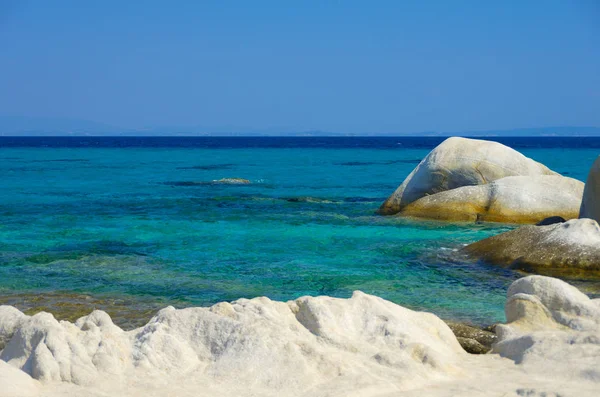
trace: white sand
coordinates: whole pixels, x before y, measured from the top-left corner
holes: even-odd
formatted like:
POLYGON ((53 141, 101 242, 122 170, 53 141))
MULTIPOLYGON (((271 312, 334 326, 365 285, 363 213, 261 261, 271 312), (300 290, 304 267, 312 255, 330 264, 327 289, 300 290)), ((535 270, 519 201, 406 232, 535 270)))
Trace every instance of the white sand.
POLYGON ((126 333, 114 325, 106 313, 97 310, 73 323, 56 321, 50 314, 41 313, 30 317, 11 307, 0 307, 0 396, 400 396, 600 396, 600 302, 589 298, 561 280, 531 275, 515 282, 508 292, 507 315, 510 324, 499 327, 500 340, 491 355, 473 356, 463 352, 450 329, 437 317, 428 313, 415 312, 379 298, 358 292, 350 299, 307 297, 285 303, 262 298, 218 304, 209 308, 163 309, 144 327, 126 333))

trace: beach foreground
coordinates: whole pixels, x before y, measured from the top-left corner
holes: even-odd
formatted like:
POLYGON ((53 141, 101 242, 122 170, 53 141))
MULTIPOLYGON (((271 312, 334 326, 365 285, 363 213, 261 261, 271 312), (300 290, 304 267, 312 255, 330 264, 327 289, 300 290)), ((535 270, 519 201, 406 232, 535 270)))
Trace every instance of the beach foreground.
POLYGON ((530 276, 515 281, 508 290, 506 307, 507 324, 496 326, 498 340, 491 354, 475 356, 464 352, 446 324, 433 314, 413 311, 377 297, 356 291, 350 299, 323 297, 304 297, 290 302, 277 302, 265 298, 243 299, 230 303, 222 302, 209 308, 163 309, 144 326, 127 332, 114 325, 106 312, 95 311, 73 323, 55 320, 48 312, 27 316, 11 306, 0 306, 0 396, 120 395, 143 396, 175 395, 236 396, 386 396, 399 395, 470 396, 483 395, 572 396, 597 395, 600 385, 600 299, 591 299, 563 281, 543 276, 530 276))

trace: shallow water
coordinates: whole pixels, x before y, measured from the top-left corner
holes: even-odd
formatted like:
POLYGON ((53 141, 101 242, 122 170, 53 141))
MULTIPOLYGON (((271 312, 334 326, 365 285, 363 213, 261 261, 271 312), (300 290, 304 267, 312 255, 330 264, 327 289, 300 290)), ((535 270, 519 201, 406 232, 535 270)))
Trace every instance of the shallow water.
MULTIPOLYGON (((0 302, 35 311, 42 308, 63 313, 65 317, 96 307, 117 315, 122 324, 139 324, 158 308, 170 304, 181 307, 262 295, 279 300, 319 294, 348 297, 356 288, 415 309, 431 311, 443 317, 479 323, 502 322, 505 288, 521 274, 487 265, 464 262, 454 251, 462 245, 510 229, 507 225, 457 225, 410 221, 377 216, 373 212, 441 138, 109 138, 0 138, 0 302), (251 185, 213 184, 214 180, 236 177, 250 179, 251 185)), ((503 138, 503 142, 565 175, 584 180, 600 146, 599 138, 503 138)), ((583 285, 590 291, 598 289, 595 283, 583 285)))

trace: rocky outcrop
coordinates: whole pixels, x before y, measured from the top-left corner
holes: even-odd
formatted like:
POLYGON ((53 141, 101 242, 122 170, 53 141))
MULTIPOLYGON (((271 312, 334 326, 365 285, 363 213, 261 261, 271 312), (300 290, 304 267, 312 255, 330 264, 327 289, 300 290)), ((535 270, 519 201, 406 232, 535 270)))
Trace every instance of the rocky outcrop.
MULTIPOLYGON (((555 276, 595 278, 600 277, 600 228, 597 221, 600 215, 600 156, 592 166, 585 187, 579 215, 580 219, 565 220, 573 217, 572 215, 555 211, 553 216, 543 219, 534 226, 523 226, 517 229, 491 237, 464 247, 461 251, 474 258, 513 269, 555 276)), ((564 196, 567 187, 556 180, 548 183, 544 190, 550 193, 560 207, 560 201, 568 201, 564 196)), ((526 208, 535 209, 543 202, 539 200, 534 200, 529 203, 518 204, 526 208)), ((495 183, 500 183, 511 178, 503 178, 495 183)), ((519 198, 507 201, 517 203, 519 198)), ((572 202, 564 207, 571 207, 572 202)), ((563 183, 568 178, 562 178, 563 183)), ((578 185, 572 184, 573 189, 578 185)), ((536 179, 549 177, 537 177, 536 179)))
MULTIPOLYGON (((209 308, 163 309, 143 327, 126 332, 114 325, 107 313, 95 311, 73 323, 56 321, 48 312, 28 317, 12 307, 0 306, 0 339, 4 344, 0 357, 0 396, 34 396, 55 397, 69 395, 125 395, 130 396, 195 395, 227 397, 254 396, 378 397, 383 396, 485 396, 494 395, 597 396, 600 384, 600 301, 591 299, 562 281, 533 275, 517 281, 509 288, 506 309, 508 324, 495 326, 499 341, 493 345, 493 354, 469 355, 462 350, 451 330, 435 315, 413 311, 376 297, 357 292, 349 299, 303 297, 291 302, 276 302, 265 298, 243 299, 230 303, 222 302, 209 308)), ((470 329, 456 329, 469 340, 478 340, 470 329)))
MULTIPOLYGON (((281 391, 277 395, 312 395, 310 389, 326 382, 340 390, 362 383, 377 384, 380 378, 402 369, 388 391, 422 386, 430 379, 443 379, 454 371, 464 353, 451 331, 442 320, 431 314, 412 311, 376 297, 356 291, 350 299, 304 297, 287 303, 272 301, 266 298, 242 299, 232 303, 223 302, 209 308, 163 309, 143 327, 127 332, 114 325, 106 312, 95 311, 73 323, 56 321, 51 314, 45 313, 27 316, 8 306, 0 306, 0 324, 8 324, 0 329, 0 340, 5 341, 0 359, 41 381, 61 381, 81 385, 102 384, 107 376, 117 377, 129 374, 135 369, 141 369, 140 377, 151 373, 163 379, 178 373, 190 378, 203 378, 207 384, 216 383, 231 385, 230 395, 240 395, 236 385, 245 385, 255 390, 246 394, 265 395, 265 390, 281 391)), ((217 392, 211 395, 225 395, 217 392)))
POLYGON ((545 226, 526 225, 508 232, 496 235, 464 247, 461 251, 474 258, 502 266, 525 271, 558 276, 580 276, 593 277, 600 276, 600 228, 597 222, 591 219, 573 219, 563 223, 558 223, 545 226))
POLYGON ((456 137, 447 139, 429 153, 379 209, 379 213, 385 215, 391 215, 399 213, 403 208, 421 198, 445 191, 467 186, 483 185, 508 176, 524 176, 559 175, 543 165, 502 144, 496 142, 456 137))
POLYGON ((589 218, 600 222, 600 157, 598 157, 593 164, 588 175, 583 196, 579 217, 582 218, 589 218))
POLYGON ((575 179, 554 175, 528 177, 524 176, 507 177, 482 185, 461 187, 426 196, 407 205, 399 212, 403 216, 449 221, 480 221, 510 223, 535 223, 552 216, 558 216, 568 219, 574 218, 578 216, 583 190, 583 184, 575 179))
POLYGON ((507 323, 496 326, 498 341, 493 347, 493 351, 520 364, 540 368, 549 376, 583 378, 600 380, 600 299, 591 299, 572 286, 560 280, 541 276, 531 276, 515 281, 508 290, 505 310, 507 323))

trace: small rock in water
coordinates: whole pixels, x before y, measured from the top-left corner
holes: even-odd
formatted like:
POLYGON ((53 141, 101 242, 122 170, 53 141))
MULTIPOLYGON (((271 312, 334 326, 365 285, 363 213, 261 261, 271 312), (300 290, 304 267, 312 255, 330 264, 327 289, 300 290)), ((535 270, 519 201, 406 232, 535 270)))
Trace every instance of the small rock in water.
POLYGON ((163 184, 173 186, 182 186, 186 187, 199 186, 214 185, 221 184, 238 185, 251 184, 250 180, 239 178, 223 178, 223 179, 208 181, 171 181, 163 182, 163 184))
POLYGON ((527 272, 566 277, 591 278, 597 279, 600 275, 600 227, 596 221, 591 219, 573 219, 563 223, 559 223, 543 226, 527 225, 474 243, 463 247, 460 251, 475 259, 513 269, 527 272))
POLYGON ((286 201, 291 202, 295 202, 314 203, 332 203, 334 202, 329 200, 313 197, 293 197, 289 198, 286 198, 286 201))
POLYGON ((246 179, 240 178, 223 178, 218 180, 214 180, 213 183, 218 184, 251 184, 251 181, 246 179))

